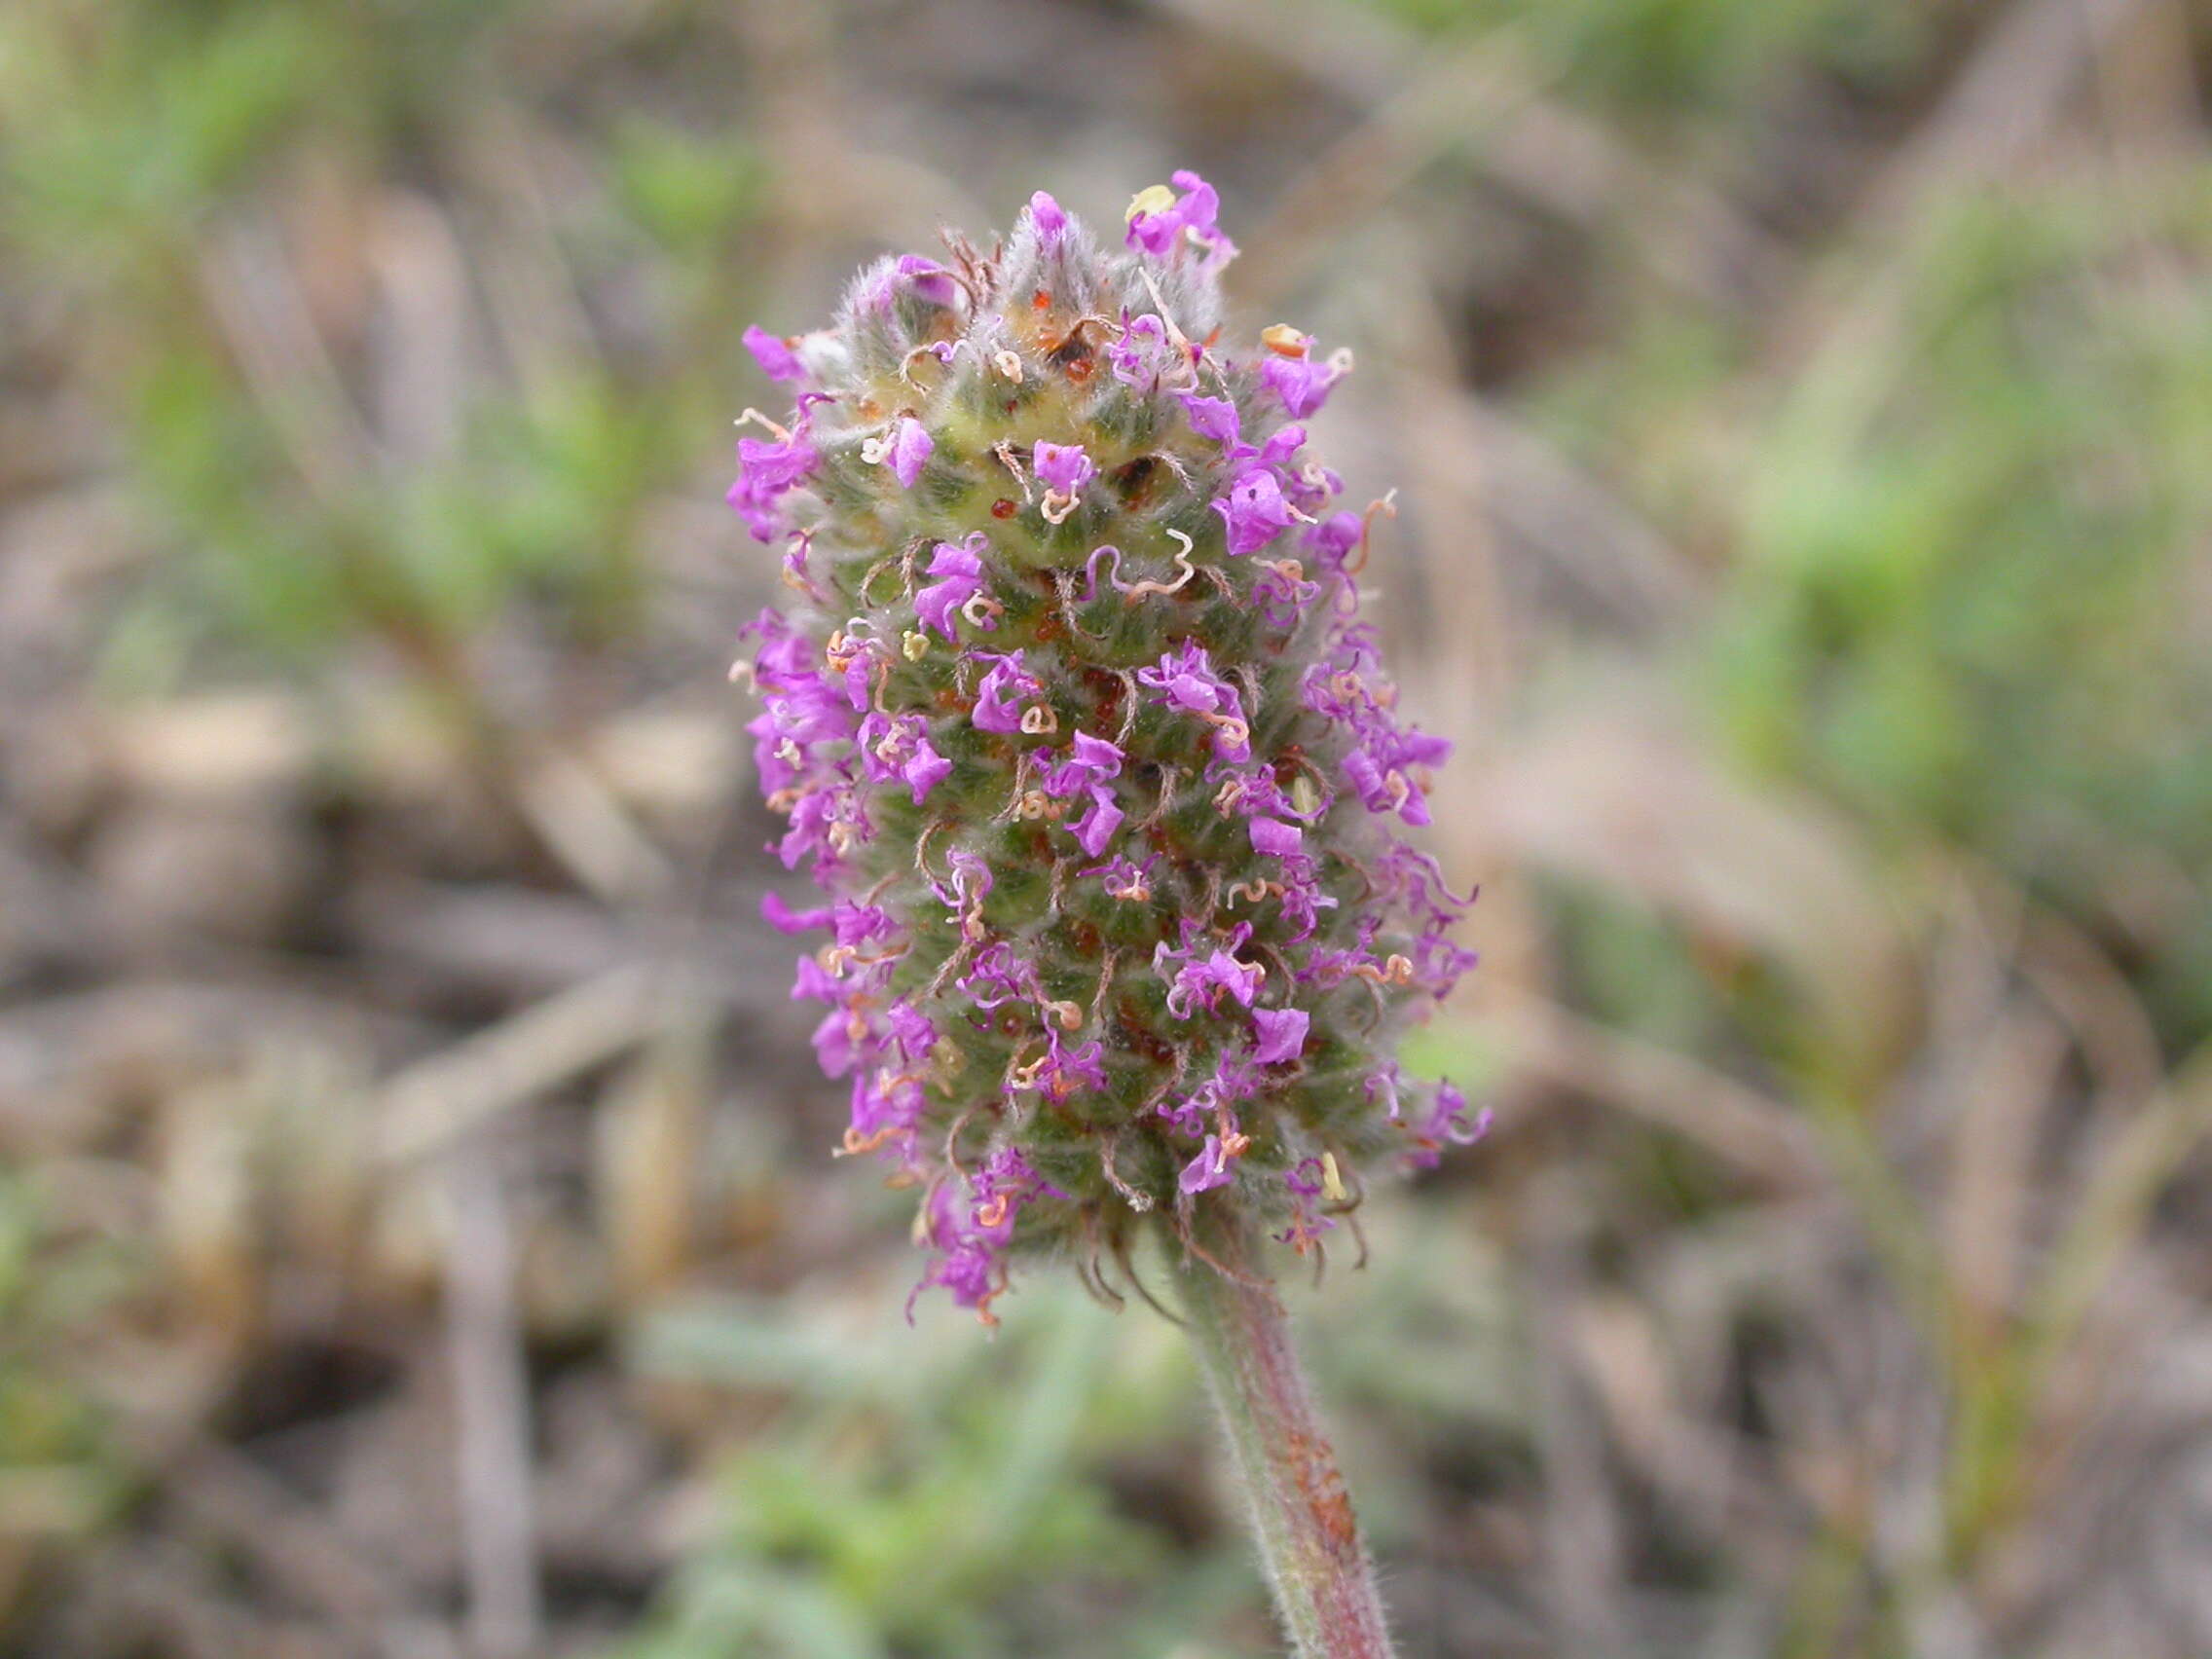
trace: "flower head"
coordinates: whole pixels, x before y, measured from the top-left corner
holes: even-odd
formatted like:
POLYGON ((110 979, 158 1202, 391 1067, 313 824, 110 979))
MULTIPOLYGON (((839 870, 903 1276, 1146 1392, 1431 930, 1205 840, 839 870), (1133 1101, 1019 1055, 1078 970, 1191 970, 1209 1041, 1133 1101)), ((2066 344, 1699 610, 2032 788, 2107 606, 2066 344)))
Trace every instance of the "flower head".
POLYGON ((787 824, 775 849, 823 887, 828 903, 763 904, 779 932, 826 931, 829 942, 800 961, 795 994, 827 1006, 813 1039, 822 1065, 851 1091, 843 1151, 885 1159, 920 1195, 927 1284, 989 1319, 1016 1257, 1034 1246, 1113 1243, 1161 1218, 1181 1232, 1203 1205, 1248 1207, 1298 1250, 1317 1250, 1355 1190, 1343 1177, 1387 1161, 1419 1167, 1481 1131, 1461 1095, 1399 1078, 1393 1045, 1472 962, 1449 932, 1466 905, 1399 830, 1421 824, 1444 744, 1404 723, 1351 581, 1375 513, 1354 510, 1302 425, 1350 365, 1281 325, 1246 346, 1221 327, 1218 274, 1234 253, 1211 187, 1187 171, 1138 196, 1111 253, 1050 195, 1033 196, 1001 252, 879 259, 853 281, 833 326, 801 338, 745 335, 764 373, 801 390, 793 415, 743 434, 731 501, 757 538, 786 541, 785 567, 803 606, 754 624, 755 760, 764 793, 787 824))

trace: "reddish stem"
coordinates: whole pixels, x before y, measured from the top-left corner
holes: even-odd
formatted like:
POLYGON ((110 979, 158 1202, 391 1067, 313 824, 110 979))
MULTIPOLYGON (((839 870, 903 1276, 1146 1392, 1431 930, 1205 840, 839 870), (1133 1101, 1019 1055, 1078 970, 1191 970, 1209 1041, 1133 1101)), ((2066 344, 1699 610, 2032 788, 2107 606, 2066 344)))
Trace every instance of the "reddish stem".
POLYGON ((1179 1286, 1231 1449, 1278 1613, 1300 1659, 1390 1659, 1391 1649, 1376 1583, 1333 1449, 1322 1429, 1290 1338, 1286 1311, 1266 1277, 1249 1225, 1225 1204, 1218 1209, 1199 1201, 1194 1252, 1178 1266, 1179 1286))

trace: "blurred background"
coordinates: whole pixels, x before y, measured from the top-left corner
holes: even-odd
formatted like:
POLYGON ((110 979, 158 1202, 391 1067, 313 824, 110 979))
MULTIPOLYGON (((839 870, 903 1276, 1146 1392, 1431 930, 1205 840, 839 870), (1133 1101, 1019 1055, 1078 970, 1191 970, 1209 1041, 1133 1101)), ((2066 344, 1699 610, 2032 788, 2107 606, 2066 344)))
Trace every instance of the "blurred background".
POLYGON ((1401 492, 1372 574, 1409 707, 1457 742, 1433 844, 1484 897, 1466 933, 1486 962, 1411 1056, 1497 1107, 1494 1137, 1364 1212, 1372 1257, 1294 1295, 1411 1659, 2204 1659, 2212 1643, 2212 288, 2211 18, 2185 0, 12 0, 0 13, 0 1651, 59 1658, 1251 1659, 1274 1641, 1178 1334, 1032 1272, 991 1341, 938 1298, 905 1325, 907 1201, 828 1156, 842 1118, 756 907, 772 871, 727 662, 774 570, 720 503, 737 412, 771 395, 737 334, 812 326, 858 260, 1004 224, 1039 186, 1111 231, 1134 190, 1191 166, 1223 187, 1241 326, 1288 318, 1360 356, 1316 434, 1358 498, 1401 492))

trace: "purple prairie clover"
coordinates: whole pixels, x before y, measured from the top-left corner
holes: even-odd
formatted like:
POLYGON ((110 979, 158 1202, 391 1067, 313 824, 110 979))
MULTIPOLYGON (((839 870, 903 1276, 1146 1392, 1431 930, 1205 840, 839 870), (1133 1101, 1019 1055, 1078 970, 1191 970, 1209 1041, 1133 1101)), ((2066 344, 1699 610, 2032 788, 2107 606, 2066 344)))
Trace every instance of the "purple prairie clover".
POLYGON ((1192 249, 1205 272, 1214 273, 1235 256, 1235 246, 1216 225, 1220 202, 1214 189, 1195 173, 1183 169, 1172 174, 1173 189, 1156 184, 1132 199, 1126 218, 1125 239, 1129 246, 1172 262, 1192 249))
POLYGON ((1409 1161, 1416 1168, 1434 1168, 1446 1144, 1469 1145, 1482 1139, 1491 1131, 1493 1119, 1493 1110, 1485 1106, 1470 1121, 1464 1094, 1448 1081, 1436 1087, 1433 1102, 1423 1123, 1415 1131, 1409 1161))
POLYGON ((1124 315, 1118 337, 1105 348, 1112 376, 1124 386, 1147 395, 1157 391, 1175 371, 1178 358, 1161 315, 1156 314, 1124 315))
POLYGON ((1240 436, 1240 424, 1236 406, 1231 399, 1186 393, 1180 398, 1191 429, 1199 436, 1227 446, 1236 446, 1240 436))
POLYGON ((789 429, 773 426, 774 440, 741 438, 738 443, 739 475, 725 498, 745 520, 756 540, 772 541, 782 526, 781 505, 784 498, 801 485, 820 463, 820 456, 809 440, 807 416, 802 411, 789 429))
POLYGON ((1209 1133, 1205 1138, 1202 1151, 1182 1169, 1178 1181, 1179 1192, 1187 1196, 1192 1196, 1229 1184, 1233 1179, 1228 1151, 1221 1137, 1209 1133))
POLYGON ((1022 700, 1041 691, 1040 682, 1023 669, 1023 650, 1017 649, 1010 653, 977 653, 977 660, 991 662, 977 689, 972 717, 976 728, 993 733, 1013 733, 1022 730, 1022 700))
POLYGON ((1079 494, 1093 476, 1095 468, 1080 444, 1062 445, 1041 440, 1035 447, 1033 467, 1037 477, 1053 493, 1071 498, 1079 494))
POLYGON ((911 489, 918 480, 922 468, 934 452, 934 441, 926 427, 913 417, 901 417, 884 434, 863 447, 864 458, 879 462, 890 470, 903 488, 911 489))
POLYGON ((1206 647, 1188 641, 1179 652, 1163 653, 1157 665, 1137 671, 1136 680, 1170 707, 1198 718, 1213 727, 1212 751, 1222 761, 1240 762, 1250 759, 1249 728, 1236 688, 1216 674, 1206 647))
POLYGON ((784 383, 796 383, 805 379, 803 366, 789 343, 755 325, 744 330, 742 340, 762 370, 772 380, 784 383))
POLYGON ((968 603, 983 591, 982 555, 988 546, 978 532, 959 544, 939 542, 927 567, 928 574, 938 579, 919 588, 914 601, 917 617, 949 641, 956 637, 954 618, 968 603))
POLYGON ((1419 823, 1443 746, 1404 720, 1352 585, 1374 519, 1312 450, 1303 422, 1350 365, 1280 326, 1257 342, 1224 326, 1218 278, 1234 252, 1211 186, 1181 172, 1137 197, 1110 246, 1041 192, 1005 240, 880 259, 857 277, 830 326, 803 334, 746 333, 764 373, 797 392, 794 412, 742 435, 731 501, 756 538, 780 543, 794 608, 751 627, 755 763, 768 804, 788 821, 775 850, 823 888, 827 903, 766 902, 769 924, 825 940, 799 966, 796 994, 827 1007, 814 1037, 822 1064, 851 1090, 843 1150, 882 1160, 921 1197, 926 1283, 988 1319, 1018 1257, 1059 1246, 1119 1251, 1154 1225, 1181 1236, 1231 1211, 1310 1251, 1380 1165, 1428 1163, 1478 1123, 1456 1092, 1399 1079, 1393 1050, 1472 960, 1449 936, 1466 905, 1401 833, 1419 823))
POLYGON ((1042 190, 1032 194, 1029 204, 1030 222, 1041 250, 1048 252, 1056 250, 1065 235, 1069 224, 1068 216, 1054 198, 1042 190))
POLYGON ((1296 1058, 1300 1052, 1310 1025, 1310 1014, 1303 1009, 1290 1008, 1281 1010, 1255 1009, 1252 1015, 1253 1026, 1258 1038, 1254 1058, 1263 1062, 1277 1062, 1296 1058))
POLYGON ((1123 751, 1112 742, 1078 730, 1068 756, 1046 774, 1043 785, 1049 794, 1064 795, 1080 788, 1114 778, 1120 774, 1124 757, 1123 751))
POLYGON ((1291 525, 1295 515, 1272 469, 1258 465, 1243 472, 1235 480, 1226 496, 1211 503, 1227 525, 1227 548, 1232 555, 1251 554, 1266 546, 1291 525))
POLYGON ((1075 838, 1087 855, 1094 859, 1104 855, 1125 818, 1113 791, 1102 782, 1088 785, 1086 793, 1090 803, 1089 811, 1074 829, 1075 838))
POLYGON ((761 908, 764 919, 781 934, 793 935, 830 926, 832 913, 830 906, 819 906, 795 912, 779 893, 770 892, 763 897, 761 908))

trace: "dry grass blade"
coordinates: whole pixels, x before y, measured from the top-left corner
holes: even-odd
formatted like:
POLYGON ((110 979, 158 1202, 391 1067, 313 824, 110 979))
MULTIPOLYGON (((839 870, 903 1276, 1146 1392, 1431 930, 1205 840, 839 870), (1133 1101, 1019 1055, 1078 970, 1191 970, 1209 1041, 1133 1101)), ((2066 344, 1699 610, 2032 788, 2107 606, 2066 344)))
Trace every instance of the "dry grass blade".
POLYGON ((632 963, 617 967, 547 998, 391 1078, 382 1089, 376 1110, 378 1161, 388 1167, 409 1164, 441 1149, 479 1124, 616 1057, 659 1030, 685 1005, 680 971, 663 965, 632 963))
POLYGON ((1541 999, 1527 998, 1485 1010, 1484 1021, 1502 1030, 1516 1070, 1588 1097, 1691 1140, 1767 1191, 1799 1194, 1822 1184, 1816 1150, 1802 1124, 1776 1100, 1691 1058, 1639 1041, 1541 999))
POLYGON ((2212 1051, 2205 1051, 2178 1068, 2134 1119, 2121 1127, 2093 1164, 2072 1220, 2054 1247, 2029 1311, 2033 1336, 2029 1372, 2040 1379, 2066 1349, 2108 1282, 2140 1238, 2159 1195, 2212 1133, 2212 1051))
POLYGON ((449 1154, 447 1194, 450 1205, 446 1281, 447 1344, 454 1381, 460 1506, 468 1582, 470 1642, 479 1659, 524 1659, 540 1649, 543 1623, 536 1560, 530 1390, 515 1302, 515 1266, 508 1217, 492 1143, 473 1135, 449 1154))

